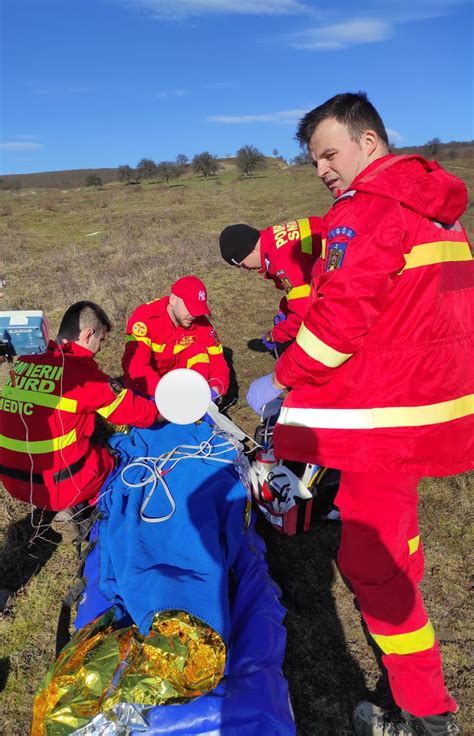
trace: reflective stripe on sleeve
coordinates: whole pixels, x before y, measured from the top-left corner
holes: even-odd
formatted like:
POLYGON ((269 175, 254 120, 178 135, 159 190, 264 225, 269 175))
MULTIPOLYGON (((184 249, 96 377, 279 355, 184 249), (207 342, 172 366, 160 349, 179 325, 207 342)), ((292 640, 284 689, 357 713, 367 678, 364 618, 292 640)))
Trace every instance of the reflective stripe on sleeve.
POLYGON ((11 451, 23 453, 38 454, 48 453, 60 450, 76 442, 76 430, 74 429, 67 434, 46 440, 34 441, 27 441, 14 439, 0 434, 0 447, 11 451))
POLYGON ((324 260, 326 256, 326 239, 324 238, 321 243, 321 259, 324 260))
POLYGON ((419 548, 420 542, 420 535, 417 535, 417 536, 408 540, 409 553, 410 555, 415 553, 419 548))
POLYGON ((2 392, 2 396, 11 400, 15 400, 21 402, 28 402, 32 404, 73 413, 77 413, 77 401, 66 397, 61 397, 51 394, 21 389, 11 386, 4 386, 2 392))
POLYGON ((123 389, 110 404, 100 408, 96 412, 106 419, 116 410, 116 408, 120 405, 124 399, 127 393, 127 389, 123 389))
POLYGON ((306 354, 328 367, 334 368, 340 366, 353 355, 343 353, 336 350, 321 340, 302 323, 296 337, 296 341, 306 354))
POLYGON ((210 362, 209 355, 206 353, 202 353, 194 356, 190 358, 187 362, 186 366, 189 370, 192 366, 198 363, 208 363, 210 362))
POLYGON ((451 421, 465 417, 474 412, 474 393, 466 396, 436 404, 406 407, 392 407, 361 409, 314 409, 283 407, 278 418, 278 423, 283 425, 325 429, 369 429, 431 425, 451 421))
POLYGON ((287 300, 297 299, 309 296, 311 291, 311 286, 308 284, 304 284, 294 288, 290 290, 286 296, 287 300))
POLYGON ((154 352, 163 352, 167 344, 161 344, 153 343, 150 338, 133 335, 126 335, 125 341, 127 342, 134 341, 141 342, 145 344, 154 352))
POLYGON ((431 242, 415 245, 409 253, 405 255, 406 264, 401 272, 414 268, 447 262, 460 261, 468 261, 472 260, 472 255, 470 247, 466 241, 462 242, 444 241, 431 242))
POLYGON ((303 219, 297 221, 298 222, 300 233, 301 250, 305 253, 312 254, 312 234, 308 217, 303 219))
POLYGON ((427 650, 433 647, 435 642, 435 636, 433 627, 430 621, 422 627, 412 632, 387 636, 376 634, 369 632, 384 654, 410 654, 427 650))
POLYGON ((209 355, 215 355, 222 354, 223 352, 223 348, 222 344, 218 346, 208 346, 207 349, 209 355))

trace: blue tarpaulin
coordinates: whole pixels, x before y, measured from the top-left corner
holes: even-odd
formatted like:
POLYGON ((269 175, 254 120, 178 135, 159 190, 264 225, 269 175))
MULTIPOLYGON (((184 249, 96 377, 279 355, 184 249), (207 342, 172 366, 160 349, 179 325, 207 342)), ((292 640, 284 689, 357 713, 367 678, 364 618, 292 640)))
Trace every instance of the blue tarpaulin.
MULTIPOLYGON (((147 490, 126 488, 121 478, 123 468, 138 457, 157 456, 179 444, 195 445, 209 439, 212 433, 208 425, 166 425, 157 430, 135 430, 128 436, 117 435, 113 440, 122 462, 102 491, 101 508, 106 517, 94 527, 92 538, 100 540, 86 559, 84 574, 87 582, 84 596, 78 610, 75 625, 79 629, 115 604, 126 621, 128 614, 146 632, 154 612, 153 607, 159 601, 157 610, 172 609, 187 610, 211 624, 229 642, 225 675, 215 690, 186 704, 152 707, 146 714, 148 736, 167 734, 173 736, 295 736, 296 731, 289 701, 287 681, 281 673, 286 637, 283 621, 285 611, 279 600, 279 590, 269 575, 265 555, 265 546, 252 525, 244 532, 242 523, 247 494, 232 465, 221 465, 208 460, 183 460, 165 476, 176 505, 176 512, 164 523, 150 523, 140 520, 140 507, 147 490), (236 582, 230 599, 228 593, 229 567, 236 582)), ((146 514, 165 517, 173 506, 165 492, 158 488, 146 509, 146 514)), ((135 482, 145 470, 137 467, 124 475, 128 482, 135 482)), ((223 441, 219 438, 211 441, 218 444, 223 441)), ((232 452, 221 457, 232 457, 232 452)))

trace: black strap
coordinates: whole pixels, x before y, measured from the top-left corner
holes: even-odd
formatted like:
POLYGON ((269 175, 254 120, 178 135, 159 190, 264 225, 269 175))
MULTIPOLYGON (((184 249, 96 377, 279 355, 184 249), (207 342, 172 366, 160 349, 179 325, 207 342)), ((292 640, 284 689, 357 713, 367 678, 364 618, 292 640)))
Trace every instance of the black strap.
POLYGON ((69 629, 71 621, 71 609, 74 603, 77 601, 84 590, 85 586, 85 581, 81 578, 70 590, 64 599, 61 608, 58 621, 56 635, 56 643, 55 656, 57 658, 64 647, 70 640, 70 636, 69 629))
POLYGON ((40 484, 44 484, 44 482, 42 474, 36 473, 32 473, 18 469, 14 468, 10 468, 6 466, 0 464, 0 474, 17 480, 21 480, 29 483, 31 479, 32 483, 40 484))
MULTIPOLYGON (((42 473, 31 473, 27 471, 15 468, 11 468, 0 464, 0 474, 11 478, 29 483, 31 481, 36 484, 45 485, 44 477, 42 473)), ((76 474, 81 470, 85 463, 87 455, 84 455, 82 458, 63 469, 53 474, 53 481, 57 483, 67 479, 76 474)))

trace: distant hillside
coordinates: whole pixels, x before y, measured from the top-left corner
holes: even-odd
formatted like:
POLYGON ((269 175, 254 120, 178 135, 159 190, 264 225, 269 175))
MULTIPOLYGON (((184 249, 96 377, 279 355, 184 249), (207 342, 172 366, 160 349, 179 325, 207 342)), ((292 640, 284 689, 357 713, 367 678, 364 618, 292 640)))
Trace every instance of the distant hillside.
MULTIPOLYGON (((67 189, 83 187, 88 176, 97 175, 104 185, 118 180, 118 168, 98 168, 96 169, 83 169, 12 175, 4 175, 0 177, 0 189, 47 188, 67 189)), ((474 159, 474 141, 468 141, 464 142, 454 141, 446 143, 433 141, 429 144, 409 147, 394 147, 394 152, 402 154, 411 153, 417 153, 429 159, 435 158, 441 161, 474 159)), ((235 158, 223 158, 218 160, 222 171, 235 170, 235 158)), ((282 158, 266 157, 268 168, 279 168, 286 163, 282 158)))
MULTIPOLYGON (((118 180, 118 168, 98 168, 96 169, 85 169, 71 170, 0 176, 0 189, 47 188, 69 189, 83 187, 88 176, 93 175, 99 176, 104 185, 118 180)), ((235 170, 235 159, 231 158, 218 159, 222 171, 235 170)), ((286 163, 279 158, 267 157, 267 168, 280 167, 286 163)), ((186 174, 181 178, 186 178, 186 174)))

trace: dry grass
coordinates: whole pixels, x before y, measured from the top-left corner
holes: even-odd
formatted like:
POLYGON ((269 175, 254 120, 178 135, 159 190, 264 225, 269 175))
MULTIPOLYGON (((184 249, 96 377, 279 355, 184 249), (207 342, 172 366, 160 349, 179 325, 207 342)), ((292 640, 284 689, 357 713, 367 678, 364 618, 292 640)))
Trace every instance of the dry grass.
MULTIPOLYGON (((330 200, 315 179, 314 173, 308 168, 276 170, 256 179, 244 180, 227 171, 213 181, 189 180, 178 186, 146 185, 131 188, 111 184, 98 191, 81 190, 62 193, 38 190, 38 194, 0 192, 0 271, 9 278, 1 308, 43 308, 48 314, 52 335, 65 308, 78 299, 90 298, 104 305, 117 327, 99 361, 111 374, 119 374, 125 321, 133 308, 143 301, 163 295, 176 277, 193 272, 204 279, 208 286, 214 323, 231 355, 238 380, 240 396, 229 412, 248 432, 253 432, 256 419, 243 400, 250 380, 273 369, 272 357, 249 350, 248 341, 265 333, 278 302, 277 294, 255 274, 241 273, 224 265, 217 254, 217 235, 224 226, 233 222, 247 222, 257 227, 325 211, 330 200)), ((350 713, 358 699, 383 692, 376 660, 366 643, 352 599, 333 564, 338 542, 338 528, 322 525, 312 533, 284 540, 263 525, 272 572, 282 589, 287 615, 288 644, 285 666, 297 718, 299 736, 343 736, 351 733, 350 713)), ((54 535, 33 542, 28 508, 11 500, 0 486, 0 539, 3 543, 1 587, 16 592, 0 622, 0 732, 10 736, 25 736, 29 729, 33 693, 54 656, 54 633, 61 600, 74 578, 75 560, 71 549, 59 544, 54 535)), ((426 577, 423 587, 428 609, 441 638, 447 683, 460 701, 464 734, 474 733, 470 726, 474 721, 470 696, 469 653, 468 561, 473 539, 469 518, 470 479, 466 476, 441 480, 425 479, 422 490, 421 522, 426 554, 426 577)), ((473 183, 474 163, 463 162, 463 177, 473 183)), ((472 208, 465 224, 472 224, 472 208)), ((6 372, 0 368, 0 384, 6 372)))

